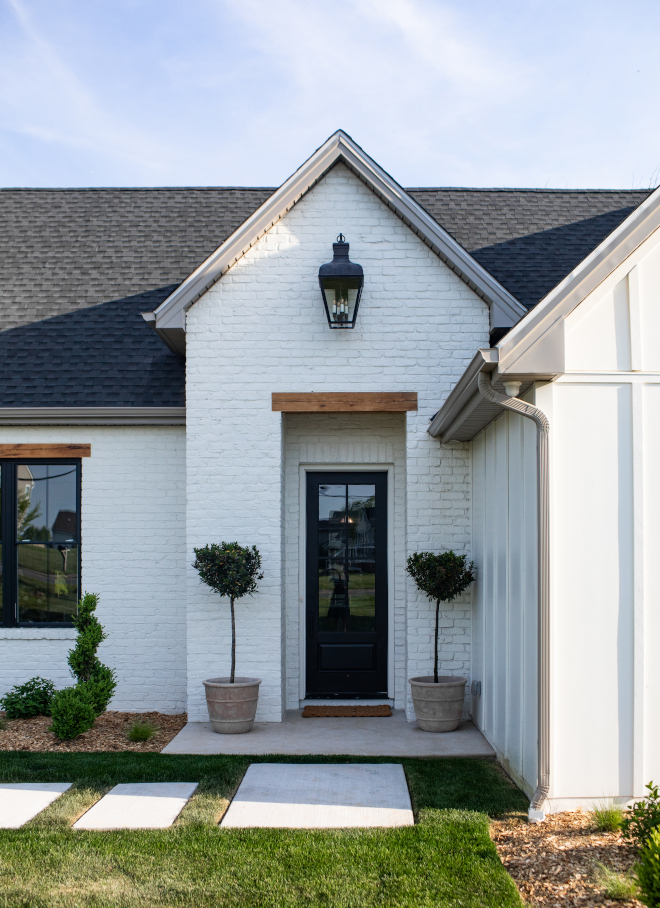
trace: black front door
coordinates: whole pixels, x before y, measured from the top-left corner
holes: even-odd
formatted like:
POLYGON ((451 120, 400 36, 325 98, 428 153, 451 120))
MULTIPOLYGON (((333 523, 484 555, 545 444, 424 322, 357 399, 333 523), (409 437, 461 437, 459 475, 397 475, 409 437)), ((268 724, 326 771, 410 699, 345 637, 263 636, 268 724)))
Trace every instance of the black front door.
POLYGON ((307 558, 306 591, 307 630, 306 659, 306 691, 308 697, 387 697, 387 472, 307 473, 307 558))

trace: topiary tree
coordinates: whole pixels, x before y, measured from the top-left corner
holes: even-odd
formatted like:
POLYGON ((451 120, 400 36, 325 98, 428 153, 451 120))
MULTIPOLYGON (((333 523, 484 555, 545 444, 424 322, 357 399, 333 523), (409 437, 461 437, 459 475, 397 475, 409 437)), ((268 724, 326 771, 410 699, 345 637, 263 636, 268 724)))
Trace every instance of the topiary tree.
POLYGON ((114 671, 100 662, 96 654, 99 645, 107 636, 94 613, 98 604, 99 595, 86 592, 78 606, 78 615, 72 619, 77 632, 76 644, 69 653, 68 664, 79 685, 84 685, 97 715, 105 711, 116 687, 116 679, 114 671))
POLYGON ((452 550, 436 554, 429 552, 416 552, 407 559, 407 570, 420 590, 436 603, 435 622, 434 683, 438 683, 438 645, 439 611, 440 601, 451 602, 466 589, 474 580, 474 562, 466 563, 466 555, 456 555, 452 550))
POLYGON ((193 565, 199 573, 201 580, 217 593, 230 599, 232 639, 230 684, 235 682, 235 600, 257 591, 257 583, 264 575, 260 573, 261 557, 256 547, 244 547, 235 542, 223 542, 194 549, 196 558, 193 565))

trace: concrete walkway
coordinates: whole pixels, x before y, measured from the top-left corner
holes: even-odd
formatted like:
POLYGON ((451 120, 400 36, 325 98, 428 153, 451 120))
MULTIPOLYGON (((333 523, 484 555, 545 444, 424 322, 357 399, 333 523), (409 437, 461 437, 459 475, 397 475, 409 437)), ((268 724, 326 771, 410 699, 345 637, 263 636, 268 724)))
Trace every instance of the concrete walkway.
POLYGON ((415 722, 407 722, 403 710, 396 710, 389 718, 301 718, 302 710, 287 711, 283 723, 256 723, 250 733, 237 735, 214 734, 209 723, 189 722, 161 752, 171 754, 230 754, 253 755, 260 754, 394 756, 426 757, 431 756, 490 757, 495 755, 491 746, 471 722, 465 722, 454 732, 434 734, 422 731, 415 722))
POLYGON ((415 824, 404 771, 401 764, 261 764, 250 765, 221 823, 223 828, 324 828, 389 827, 415 824))
POLYGON ((18 828, 32 819, 52 803, 62 794, 70 788, 72 783, 40 783, 9 783, 0 785, 0 828, 18 828))
POLYGON ((170 827, 196 789, 198 783, 126 783, 116 785, 103 797, 97 802, 73 825, 73 829, 102 830, 125 829, 144 829, 165 828, 170 827))

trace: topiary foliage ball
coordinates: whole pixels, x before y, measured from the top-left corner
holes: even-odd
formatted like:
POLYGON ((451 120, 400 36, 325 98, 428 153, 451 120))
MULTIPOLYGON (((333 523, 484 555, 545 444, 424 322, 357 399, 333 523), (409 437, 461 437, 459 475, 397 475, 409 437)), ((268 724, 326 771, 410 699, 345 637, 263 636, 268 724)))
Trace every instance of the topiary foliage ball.
POLYGON ((474 580, 474 562, 467 563, 466 555, 457 555, 452 550, 440 553, 416 552, 407 559, 407 570, 414 580, 418 588, 436 603, 435 617, 434 682, 438 684, 438 649, 439 605, 441 601, 451 602, 466 589, 474 580))
POLYGON ((222 596, 232 599, 238 599, 257 590, 257 581, 264 576, 260 573, 261 557, 256 547, 244 547, 235 542, 223 542, 194 549, 196 558, 193 565, 199 573, 201 580, 222 596))
POLYGON ((474 562, 467 563, 467 557, 463 555, 456 555, 452 550, 440 553, 422 552, 415 553, 408 558, 407 569, 419 589, 435 602, 451 602, 466 589, 474 580, 474 562))
POLYGON ((223 542, 194 549, 196 559, 193 566, 198 570, 201 580, 219 594, 230 599, 232 641, 231 646, 230 684, 235 682, 236 645, 234 601, 257 590, 257 583, 264 575, 260 573, 261 557, 256 547, 244 547, 235 542, 223 542))

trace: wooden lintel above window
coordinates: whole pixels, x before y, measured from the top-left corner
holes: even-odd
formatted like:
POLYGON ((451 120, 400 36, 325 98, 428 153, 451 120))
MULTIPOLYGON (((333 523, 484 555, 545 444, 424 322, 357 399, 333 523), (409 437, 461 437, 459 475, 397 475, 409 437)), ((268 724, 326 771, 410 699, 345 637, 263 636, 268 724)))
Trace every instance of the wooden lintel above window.
POLYGON ((13 459, 22 458, 79 458, 91 456, 91 444, 0 444, 0 458, 9 458, 13 459))
POLYGON ((404 412, 417 410, 417 392, 310 392, 306 393, 296 392, 272 392, 272 410, 291 413, 316 413, 320 412, 331 413, 362 412, 404 412))

